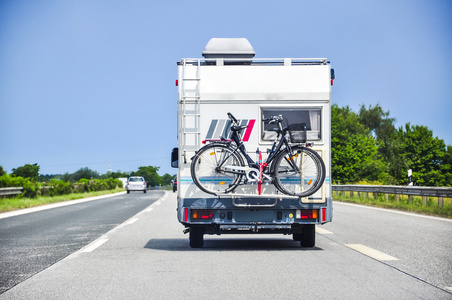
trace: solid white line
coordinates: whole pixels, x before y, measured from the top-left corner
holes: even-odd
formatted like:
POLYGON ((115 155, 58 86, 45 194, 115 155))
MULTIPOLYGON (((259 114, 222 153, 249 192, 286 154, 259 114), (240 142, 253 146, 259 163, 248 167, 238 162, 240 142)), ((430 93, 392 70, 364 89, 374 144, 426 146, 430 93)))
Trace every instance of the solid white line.
POLYGON ((398 259, 389 255, 361 244, 347 244, 344 246, 346 246, 363 254, 373 258, 377 260, 384 261, 389 261, 398 260, 398 259))
POLYGON ((35 207, 22 209, 3 213, 0 213, 0 219, 31 213, 55 208, 82 203, 97 200, 107 198, 124 194, 127 192, 120 192, 118 193, 105 195, 87 198, 67 201, 51 204, 44 205, 35 207))
POLYGON ((333 234, 333 232, 331 232, 325 229, 321 228, 317 226, 315 228, 316 233, 324 235, 331 234, 333 234))
POLYGON ((399 211, 391 209, 382 208, 374 207, 358 204, 341 202, 335 200, 333 205, 334 205, 338 204, 343 205, 353 206, 367 209, 371 209, 376 210, 388 212, 397 214, 410 216, 422 218, 437 220, 442 221, 452 222, 452 219, 438 217, 432 216, 422 215, 414 213, 399 211))
POLYGON ((80 251, 83 253, 88 253, 93 251, 99 247, 103 244, 109 240, 107 239, 99 239, 93 242, 89 245, 80 251))

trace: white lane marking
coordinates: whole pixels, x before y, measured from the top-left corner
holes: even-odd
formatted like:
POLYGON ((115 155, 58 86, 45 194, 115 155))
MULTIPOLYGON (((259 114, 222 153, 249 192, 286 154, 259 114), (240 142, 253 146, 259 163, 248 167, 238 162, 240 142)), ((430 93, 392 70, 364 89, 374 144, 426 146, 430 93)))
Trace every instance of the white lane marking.
POLYGON ((373 207, 359 204, 340 202, 335 200, 333 205, 334 205, 338 204, 343 205, 353 206, 367 209, 371 209, 376 210, 393 213, 397 214, 410 216, 435 220, 441 221, 452 222, 452 219, 438 217, 432 216, 423 215, 412 213, 399 211, 391 209, 373 207))
POLYGON ((154 204, 156 205, 161 205, 161 201, 159 201, 154 204))
POLYGON ((348 244, 344 245, 352 249, 377 260, 384 261, 391 261, 398 260, 398 259, 394 257, 374 249, 363 245, 361 244, 348 244))
POLYGON ((88 253, 93 251, 102 245, 109 240, 105 238, 103 239, 99 239, 93 242, 83 249, 80 251, 83 253, 88 253))
POLYGON ((153 207, 150 207, 144 210, 145 212, 149 212, 153 210, 153 207))
POLYGON ((39 206, 35 207, 28 208, 2 213, 0 213, 0 219, 2 219, 21 215, 26 214, 37 212, 50 209, 61 207, 88 202, 116 196, 126 194, 126 191, 117 193, 93 197, 67 201, 39 206))
POLYGON ((445 289, 452 291, 452 287, 445 287, 445 289))
POLYGON ((333 234, 333 232, 331 232, 325 229, 321 228, 317 226, 315 228, 316 233, 324 235, 331 234, 333 234))
POLYGON ((135 219, 131 219, 125 222, 124 225, 130 225, 134 223, 140 219, 138 218, 133 218, 135 219))

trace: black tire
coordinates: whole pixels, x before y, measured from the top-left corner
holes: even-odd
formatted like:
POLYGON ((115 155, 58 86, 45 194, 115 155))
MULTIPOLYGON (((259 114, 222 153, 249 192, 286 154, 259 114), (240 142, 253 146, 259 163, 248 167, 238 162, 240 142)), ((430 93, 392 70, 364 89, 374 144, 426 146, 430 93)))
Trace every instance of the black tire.
POLYGON ((131 191, 127 190, 127 194, 131 193, 129 192, 131 191))
POLYGON ((203 236, 204 234, 204 228, 200 227, 190 227, 189 234, 190 247, 193 248, 202 248, 204 244, 203 236))
POLYGON ((315 225, 313 224, 308 224, 303 226, 302 231, 300 238, 300 241, 301 247, 314 247, 315 245, 315 225))
POLYGON ((213 194, 227 193, 233 191, 239 184, 243 176, 243 173, 237 173, 229 172, 223 168, 226 166, 244 166, 243 157, 236 152, 226 144, 210 144, 200 149, 199 151, 193 159, 191 165, 191 175, 196 186, 206 193, 213 194))
POLYGON ((147 193, 147 190, 144 190, 144 193, 147 193))
POLYGON ((274 183, 277 188, 283 193, 289 195, 303 197, 310 196, 320 189, 324 182, 326 173, 325 165, 319 154, 312 149, 296 145, 291 147, 292 152, 292 156, 290 157, 288 150, 281 152, 275 160, 273 172, 275 178, 274 183), (295 164, 297 168, 294 167, 295 164))

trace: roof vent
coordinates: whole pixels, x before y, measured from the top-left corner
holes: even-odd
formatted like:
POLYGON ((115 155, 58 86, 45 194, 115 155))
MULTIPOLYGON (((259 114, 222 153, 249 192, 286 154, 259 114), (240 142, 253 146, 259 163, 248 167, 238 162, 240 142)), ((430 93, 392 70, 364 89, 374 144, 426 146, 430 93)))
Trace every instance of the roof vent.
POLYGON ((211 38, 207 44, 202 54, 206 59, 209 58, 254 58, 255 52, 252 46, 249 41, 245 38, 211 38))

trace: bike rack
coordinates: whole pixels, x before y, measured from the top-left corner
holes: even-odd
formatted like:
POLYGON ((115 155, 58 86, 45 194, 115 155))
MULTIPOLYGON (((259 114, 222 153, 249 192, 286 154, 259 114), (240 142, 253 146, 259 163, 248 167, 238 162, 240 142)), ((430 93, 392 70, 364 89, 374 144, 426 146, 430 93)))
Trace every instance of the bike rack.
POLYGON ((279 199, 280 202, 284 199, 288 199, 297 200, 301 201, 301 197, 296 196, 282 195, 261 195, 239 194, 231 194, 220 193, 216 194, 213 194, 218 197, 219 201, 223 197, 227 197, 232 198, 232 204, 237 207, 253 208, 262 207, 275 207, 277 204, 279 199), (274 203, 268 204, 242 204, 236 203, 236 198, 250 198, 254 199, 259 198, 266 199, 270 199, 274 198, 274 203))

